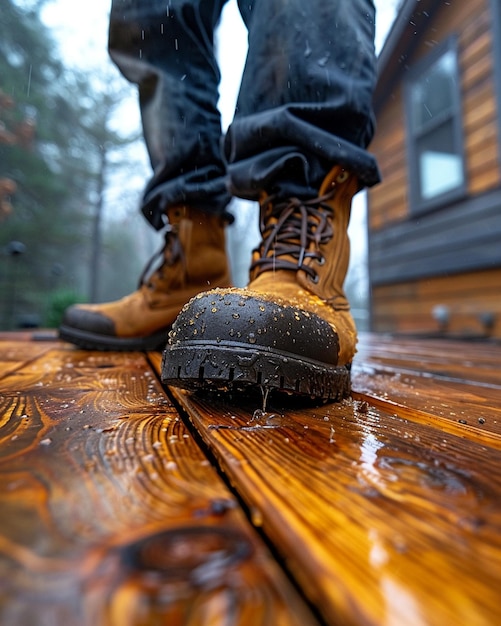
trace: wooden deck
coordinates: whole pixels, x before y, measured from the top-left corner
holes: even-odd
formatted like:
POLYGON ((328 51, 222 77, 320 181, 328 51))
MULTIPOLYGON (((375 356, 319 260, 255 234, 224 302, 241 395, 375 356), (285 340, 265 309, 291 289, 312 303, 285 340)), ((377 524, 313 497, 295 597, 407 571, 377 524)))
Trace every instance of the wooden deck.
POLYGON ((496 625, 501 623, 501 346, 496 344, 400 339, 371 335, 362 336, 353 374, 353 400, 324 406, 270 405, 263 414, 260 398, 194 396, 172 388, 167 394, 158 381, 160 354, 84 352, 54 340, 36 341, 31 334, 0 335, 0 625, 5 626, 267 625, 496 625))

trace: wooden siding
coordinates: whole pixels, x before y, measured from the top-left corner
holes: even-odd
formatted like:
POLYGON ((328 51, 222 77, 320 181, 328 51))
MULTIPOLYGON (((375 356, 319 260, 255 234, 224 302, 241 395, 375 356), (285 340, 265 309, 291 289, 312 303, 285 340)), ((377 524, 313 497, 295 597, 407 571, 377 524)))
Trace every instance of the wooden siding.
POLYGON ((419 216, 410 215, 406 123, 403 92, 405 70, 398 76, 384 75, 384 85, 394 85, 385 95, 378 94, 377 133, 371 148, 378 159, 384 182, 369 191, 369 251, 372 298, 372 329, 376 331, 410 333, 438 333, 480 336, 488 334, 501 339, 501 192, 499 112, 496 98, 494 54, 493 19, 490 0, 472 0, 442 5, 431 14, 426 32, 421 31, 408 58, 401 57, 406 69, 423 59, 433 47, 451 36, 457 36, 461 94, 461 106, 467 186, 465 197, 419 216), (438 306, 450 316, 447 325, 441 325, 434 315, 438 306), (485 327, 485 320, 493 322, 490 328, 485 327))
MULTIPOLYGON (((488 0, 473 0, 466 3, 455 2, 453 7, 446 5, 436 13, 430 24, 430 29, 407 64, 409 67, 429 53, 431 46, 454 34, 458 35, 462 101, 463 126, 465 135, 465 150, 468 193, 473 196, 500 185, 499 150, 497 138, 497 106, 494 89, 491 18, 488 0)), ((390 224, 407 219, 409 215, 408 192, 408 166, 406 150, 406 124, 402 88, 400 81, 389 96, 384 108, 377 112, 377 133, 371 148, 378 160, 384 181, 369 192, 370 209, 369 224, 371 230, 378 230, 390 224)))
POLYGON ((400 86, 395 92, 385 108, 378 117, 376 137, 372 145, 372 150, 377 157, 383 180, 381 184, 370 190, 369 195, 370 208, 369 217, 369 225, 372 230, 380 229, 389 223, 400 220, 406 217, 408 212, 407 163, 405 141, 405 121, 402 103, 402 91, 400 86))
POLYGON ((501 299, 500 294, 501 268, 487 271, 471 272, 449 277, 441 277, 375 287, 372 294, 373 310, 373 329, 383 332, 412 333, 442 333, 446 335, 475 336, 488 336, 501 338, 501 299), (449 322, 443 326, 434 316, 437 307, 445 307, 449 315, 449 322), (492 320, 492 327, 487 329, 484 322, 492 320))
POLYGON ((423 278, 489 268, 501 267, 501 190, 497 189, 443 210, 434 212, 424 218, 419 216, 411 221, 399 222, 380 230, 372 232, 369 239, 369 249, 371 282, 373 286, 423 278))

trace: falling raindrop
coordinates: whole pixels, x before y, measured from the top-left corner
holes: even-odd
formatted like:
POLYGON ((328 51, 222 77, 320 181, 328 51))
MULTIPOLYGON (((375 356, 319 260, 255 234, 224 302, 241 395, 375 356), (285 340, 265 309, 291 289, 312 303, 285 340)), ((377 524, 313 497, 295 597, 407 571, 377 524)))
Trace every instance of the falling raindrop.
POLYGON ((327 51, 326 55, 318 60, 317 63, 320 67, 324 67, 326 66, 328 62, 330 57, 330 53, 328 52, 327 51))

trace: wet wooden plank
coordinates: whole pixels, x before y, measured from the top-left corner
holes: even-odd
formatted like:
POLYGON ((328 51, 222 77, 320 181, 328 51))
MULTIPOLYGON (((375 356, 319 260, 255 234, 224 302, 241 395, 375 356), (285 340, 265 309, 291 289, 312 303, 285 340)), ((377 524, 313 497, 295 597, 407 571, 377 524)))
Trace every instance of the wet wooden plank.
MULTIPOLYGON (((135 624, 233 624, 253 626, 257 624, 301 625, 317 623, 247 520, 244 513, 163 392, 143 355, 82 352, 60 345, 0 378, 0 624, 21 626, 39 624, 101 626, 125 626, 135 624)), ((32 348, 20 342, 17 348, 19 356, 32 348)))
POLYGON ((384 372, 405 374, 412 373, 417 375, 448 380, 455 380, 465 384, 478 383, 486 387, 491 385, 497 388, 501 387, 501 342, 461 341, 446 339, 413 339, 373 334, 361 334, 356 359, 357 366, 368 368, 373 373, 384 372))
POLYGON ((37 358, 52 348, 50 342, 31 342, 31 334, 26 333, 10 336, 6 333, 0 333, 0 379, 4 376, 20 368, 26 363, 37 358))
POLYGON ((353 377, 353 398, 390 412, 396 412, 407 419, 432 425, 444 432, 448 432, 457 436, 466 437, 479 443, 495 447, 501 451, 501 389, 454 382, 442 382, 436 379, 425 379, 397 373, 392 375, 379 375, 354 368, 353 377))
POLYGON ((400 416, 436 426, 444 431, 501 449, 501 345, 494 344, 425 340, 390 339, 373 335, 363 338, 353 366, 353 397, 389 412, 397 411, 400 416))
MULTIPOLYGON (((251 510, 255 521, 278 549, 296 580, 329 624, 490 625, 501 622, 501 457, 497 430, 471 426, 478 421, 478 407, 497 417, 500 404, 491 404, 497 396, 469 397, 461 404, 467 424, 458 423, 456 416, 447 415, 452 393, 442 398, 444 407, 427 398, 430 376, 416 376, 413 384, 421 382, 420 395, 412 407, 410 385, 405 395, 386 370, 386 386, 383 393, 381 380, 374 382, 377 392, 367 386, 361 398, 322 407, 270 406, 266 414, 259 413, 260 398, 244 402, 243 397, 195 395, 171 389, 251 510)), ((411 346, 403 341, 394 346, 395 354, 414 361, 417 373, 424 358, 433 363, 433 343, 420 347, 421 353, 411 359, 411 346)), ((497 356, 474 349, 489 370, 497 356)), ((483 389, 468 382, 468 389, 483 389)), ((438 394, 447 392, 445 387, 436 389, 438 394)))

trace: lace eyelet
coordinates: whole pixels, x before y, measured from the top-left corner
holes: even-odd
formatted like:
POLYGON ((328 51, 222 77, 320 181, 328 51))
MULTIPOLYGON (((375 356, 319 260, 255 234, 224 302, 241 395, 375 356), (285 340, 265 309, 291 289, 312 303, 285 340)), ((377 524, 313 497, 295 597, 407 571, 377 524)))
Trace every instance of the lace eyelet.
POLYGON ((320 266, 324 266, 326 262, 326 261, 325 257, 322 256, 316 259, 318 265, 320 266))
POLYGON ((348 179, 349 175, 349 173, 345 170, 343 170, 336 178, 336 182, 339 183, 343 183, 348 179))
POLYGON ((316 273, 314 276, 308 275, 309 281, 316 285, 319 281, 319 277, 316 273))

